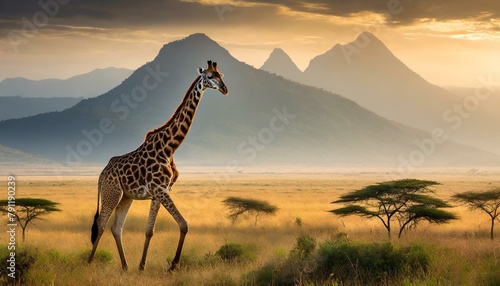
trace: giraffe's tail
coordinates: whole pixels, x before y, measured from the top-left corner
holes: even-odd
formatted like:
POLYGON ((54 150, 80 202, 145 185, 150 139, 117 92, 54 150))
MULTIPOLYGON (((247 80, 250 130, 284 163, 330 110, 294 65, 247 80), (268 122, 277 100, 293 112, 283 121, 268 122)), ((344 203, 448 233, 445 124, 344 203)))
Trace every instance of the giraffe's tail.
POLYGON ((98 208, 94 217, 94 221, 91 230, 91 241, 93 245, 96 240, 98 235, 98 226, 97 222, 99 215, 99 210, 98 208))
POLYGON ((93 245, 96 240, 98 235, 98 226, 99 210, 100 198, 101 186, 100 181, 99 179, 98 189, 97 204, 97 208, 96 213, 94 217, 94 221, 91 230, 91 241, 93 245))

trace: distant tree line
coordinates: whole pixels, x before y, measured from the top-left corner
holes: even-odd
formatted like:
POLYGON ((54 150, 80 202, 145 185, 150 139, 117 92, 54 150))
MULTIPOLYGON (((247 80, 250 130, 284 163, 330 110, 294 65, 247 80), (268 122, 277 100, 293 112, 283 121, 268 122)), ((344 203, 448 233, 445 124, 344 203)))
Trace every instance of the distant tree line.
MULTIPOLYGON (((429 223, 440 224, 448 223, 459 218, 457 215, 447 210, 454 206, 435 196, 435 191, 430 188, 440 184, 435 181, 412 179, 403 179, 378 183, 341 195, 339 199, 331 202, 331 204, 342 204, 344 206, 328 211, 339 216, 349 216, 354 215, 370 219, 375 218, 381 222, 386 230, 389 239, 396 228, 398 237, 425 221, 429 223)), ((478 210, 487 214, 490 219, 490 239, 494 238, 495 221, 500 221, 500 187, 484 191, 458 193, 452 196, 453 200, 467 206, 473 210, 478 210)), ((272 215, 278 211, 278 207, 266 201, 239 197, 228 197, 222 202, 229 211, 228 218, 235 222, 241 215, 248 214, 255 216, 255 226, 257 223, 260 215, 272 215)), ((298 217, 298 226, 303 223, 298 217)))

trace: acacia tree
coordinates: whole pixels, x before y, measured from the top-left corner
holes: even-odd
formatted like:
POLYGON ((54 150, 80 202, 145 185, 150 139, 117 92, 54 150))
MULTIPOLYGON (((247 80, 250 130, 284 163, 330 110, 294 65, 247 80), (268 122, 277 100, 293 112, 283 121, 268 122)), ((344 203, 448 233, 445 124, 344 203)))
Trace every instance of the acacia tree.
POLYGON ((223 201, 224 205, 228 208, 230 212, 228 216, 234 223, 237 218, 244 213, 255 214, 255 225, 256 225, 260 214, 268 214, 270 215, 275 213, 279 208, 275 206, 266 201, 260 200, 243 198, 239 197, 228 197, 223 201))
POLYGON ((487 191, 477 192, 472 191, 460 193, 453 195, 454 199, 468 205, 471 209, 476 210, 480 210, 486 213, 490 216, 491 221, 490 232, 490 238, 493 239, 494 237, 494 232, 495 220, 500 221, 500 188, 498 187, 487 191))
POLYGON ((26 229, 29 223, 36 219, 41 219, 40 216, 46 215, 52 212, 61 211, 61 210, 57 208, 58 203, 49 200, 37 198, 20 198, 15 200, 15 212, 12 212, 12 208, 9 209, 9 204, 8 200, 4 200, 0 201, 0 211, 2 214, 6 214, 10 216, 14 216, 15 220, 22 229, 22 239, 24 242, 25 238, 26 229))
POLYGON ((421 221, 440 224, 459 218, 452 213, 442 210, 451 206, 444 201, 429 195, 435 193, 428 187, 440 184, 434 181, 411 179, 402 179, 374 184, 352 192, 342 195, 339 200, 330 203, 343 203, 346 206, 328 211, 341 216, 356 215, 368 218, 378 218, 383 224, 387 231, 389 238, 391 237, 392 223, 396 219, 399 223, 399 230, 398 237, 400 237, 404 231, 416 226, 421 221))

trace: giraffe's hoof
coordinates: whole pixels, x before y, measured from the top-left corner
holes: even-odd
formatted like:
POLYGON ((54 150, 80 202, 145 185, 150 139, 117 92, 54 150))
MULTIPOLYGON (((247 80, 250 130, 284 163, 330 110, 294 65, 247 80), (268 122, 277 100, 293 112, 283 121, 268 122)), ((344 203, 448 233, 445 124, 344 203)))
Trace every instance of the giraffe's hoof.
POLYGON ((145 265, 141 263, 139 266, 139 271, 144 271, 145 267, 145 265))
POLYGON ((171 265, 168 271, 168 272, 172 272, 172 271, 176 270, 178 262, 172 261, 171 265))

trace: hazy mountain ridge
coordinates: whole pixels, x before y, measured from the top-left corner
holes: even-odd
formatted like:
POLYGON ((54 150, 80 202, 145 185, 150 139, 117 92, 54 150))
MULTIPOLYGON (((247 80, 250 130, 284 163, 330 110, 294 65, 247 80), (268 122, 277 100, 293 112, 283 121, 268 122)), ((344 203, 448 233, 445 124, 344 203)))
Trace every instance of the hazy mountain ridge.
MULTIPOLYGON (((428 82, 398 59, 384 44, 371 33, 365 32, 360 35, 352 42, 344 45, 338 44, 323 54, 319 55, 311 60, 308 66, 296 81, 328 90, 353 100, 362 106, 389 119, 430 132, 436 128, 444 130, 451 139, 462 143, 500 154, 500 129, 496 128, 500 123, 500 113, 491 109, 500 103, 499 97, 493 94, 487 100, 479 99, 476 94, 478 90, 468 89, 466 95, 463 88, 460 96, 428 82)), ((275 67, 274 71, 278 74, 284 76, 287 69, 283 64, 282 68, 275 67)), ((490 86, 478 86, 483 94, 486 89, 491 90, 490 86)), ((500 88, 497 87, 496 94, 500 88)))
POLYGON ((11 165, 14 163, 19 164, 30 164, 34 163, 41 164, 46 164, 50 162, 50 161, 42 157, 26 153, 13 148, 7 147, 0 144, 0 165, 4 164, 11 165))
POLYGON ((61 111, 73 106, 84 98, 35 98, 13 97, 0 97, 0 121, 10 119, 16 119, 54 111, 61 111))
POLYGON ((121 68, 109 67, 111 68, 96 69, 88 73, 74 76, 67 79, 55 79, 33 80, 22 78, 7 78, 0 82, 0 97, 13 97, 42 98, 61 97, 84 98, 94 97, 100 95, 121 83, 124 80, 132 73, 132 70, 121 68))
POLYGON ((304 72, 304 82, 338 93, 357 102, 361 105, 392 120, 428 130, 430 126, 435 126, 435 121, 423 116, 423 112, 443 111, 442 106, 458 100, 458 99, 437 86, 430 84, 400 61, 386 46, 371 33, 365 32, 354 41, 345 45, 337 44, 330 50, 312 59, 304 72))
POLYGON ((45 156, 77 166, 81 162, 105 162, 112 156, 132 151, 141 143, 146 131, 166 122, 180 102, 186 90, 197 76, 196 67, 205 67, 208 59, 217 61, 230 94, 225 97, 212 90, 207 91, 201 103, 191 131, 186 140, 175 155, 177 162, 190 165, 243 167, 248 166, 277 166, 282 165, 302 167, 319 166, 351 166, 382 165, 398 167, 410 159, 413 165, 424 166, 449 165, 456 166, 499 165, 500 158, 492 154, 451 142, 436 143, 429 154, 414 142, 428 142, 433 135, 385 119, 363 108, 353 101, 320 89, 296 83, 254 68, 235 59, 221 46, 203 34, 194 34, 182 40, 169 43, 162 48, 156 58, 138 69, 123 83, 99 97, 84 100, 69 109, 16 120, 0 122, 0 143, 28 152, 45 156), (416 164, 411 156, 416 151, 424 157, 416 164))

